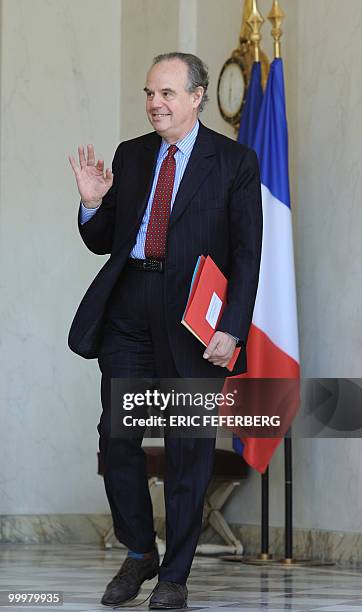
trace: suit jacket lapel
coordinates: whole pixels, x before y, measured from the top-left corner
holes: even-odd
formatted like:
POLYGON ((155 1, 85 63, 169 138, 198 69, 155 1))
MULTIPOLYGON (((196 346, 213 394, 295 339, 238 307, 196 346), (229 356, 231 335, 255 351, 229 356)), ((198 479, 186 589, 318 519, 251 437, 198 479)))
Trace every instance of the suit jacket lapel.
POLYGON ((140 154, 140 163, 139 184, 139 193, 136 199, 137 205, 136 203, 138 221, 142 220, 147 204, 152 185, 156 163, 161 141, 160 136, 155 132, 146 135, 140 154))
POLYGON ((200 123, 198 134, 189 160, 179 187, 175 201, 172 210, 170 218, 170 227, 177 221, 184 211, 191 199, 207 176, 211 171, 215 163, 215 148, 211 136, 211 131, 200 123))

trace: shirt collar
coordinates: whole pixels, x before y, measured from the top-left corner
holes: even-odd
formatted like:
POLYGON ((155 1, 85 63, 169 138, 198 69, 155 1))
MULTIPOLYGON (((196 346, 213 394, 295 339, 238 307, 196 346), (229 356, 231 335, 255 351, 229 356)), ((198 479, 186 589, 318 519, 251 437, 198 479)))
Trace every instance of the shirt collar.
MULTIPOLYGON (((183 139, 175 143, 181 153, 186 156, 190 155, 192 150, 195 143, 199 128, 199 121, 197 120, 194 126, 191 131, 186 134, 183 139)), ((162 157, 165 155, 170 145, 162 139, 161 148, 160 146, 159 156, 162 157)))

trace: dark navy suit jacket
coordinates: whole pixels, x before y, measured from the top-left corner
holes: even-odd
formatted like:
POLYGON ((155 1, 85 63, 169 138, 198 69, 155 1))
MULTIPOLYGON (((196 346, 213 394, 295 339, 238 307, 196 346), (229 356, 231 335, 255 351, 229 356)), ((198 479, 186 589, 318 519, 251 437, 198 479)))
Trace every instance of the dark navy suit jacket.
MULTIPOLYGON (((196 262, 199 255, 210 255, 228 279, 228 303, 217 329, 239 337, 242 349, 232 374, 246 372, 246 357, 245 346, 252 317, 258 281, 262 236, 262 214, 260 181, 256 153, 226 137, 207 128, 200 123, 199 132, 172 209, 166 246, 164 295, 167 329, 175 363, 181 377, 224 377, 228 371, 203 360, 204 347, 181 323, 196 262)), ((69 346, 76 353, 86 358, 97 358, 102 332, 103 318, 108 299, 124 267, 134 244, 148 201, 161 140, 156 131, 118 145, 112 167, 114 178, 113 184, 95 215, 84 225, 79 225, 80 234, 88 248, 97 255, 110 253, 110 257, 88 289, 77 311, 69 333, 69 346)))

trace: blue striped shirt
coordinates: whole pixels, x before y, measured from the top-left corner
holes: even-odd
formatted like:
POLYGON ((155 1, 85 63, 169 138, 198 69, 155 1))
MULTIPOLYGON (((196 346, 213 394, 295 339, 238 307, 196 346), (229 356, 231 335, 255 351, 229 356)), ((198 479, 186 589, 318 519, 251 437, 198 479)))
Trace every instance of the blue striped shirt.
MULTIPOLYGON (((152 204, 156 187, 161 166, 163 161, 167 155, 167 152, 170 145, 166 141, 162 140, 157 159, 154 178, 151 191, 147 205, 136 240, 136 242, 131 251, 130 257, 141 259, 145 258, 144 248, 145 246, 146 234, 151 212, 152 204)), ((171 211, 173 206, 180 184, 196 140, 199 128, 199 121, 196 121, 195 125, 189 133, 181 140, 175 143, 179 150, 175 153, 176 169, 171 204, 171 211)), ((87 222, 95 213, 99 209, 88 209, 81 203, 81 224, 87 222)))

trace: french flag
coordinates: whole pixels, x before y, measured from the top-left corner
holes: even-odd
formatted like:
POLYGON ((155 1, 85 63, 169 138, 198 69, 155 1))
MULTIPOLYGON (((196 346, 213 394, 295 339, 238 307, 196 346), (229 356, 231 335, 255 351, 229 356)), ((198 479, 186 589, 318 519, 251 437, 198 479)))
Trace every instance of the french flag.
MULTIPOLYGON (((254 63, 248 94, 243 114, 247 113, 245 120, 251 115, 248 105, 253 109, 252 122, 256 126, 252 143, 249 130, 246 137, 242 121, 238 140, 254 148, 259 160, 262 188, 263 230, 262 254, 258 290, 247 345, 248 372, 242 378, 300 378, 297 313, 292 224, 289 184, 288 157, 288 134, 285 103, 285 94, 282 59, 277 58, 271 63, 266 90, 260 102, 261 79, 260 74, 260 63, 254 63)), ((261 473, 265 471, 273 454, 280 443, 281 438, 234 438, 232 447, 253 467, 261 473)))

